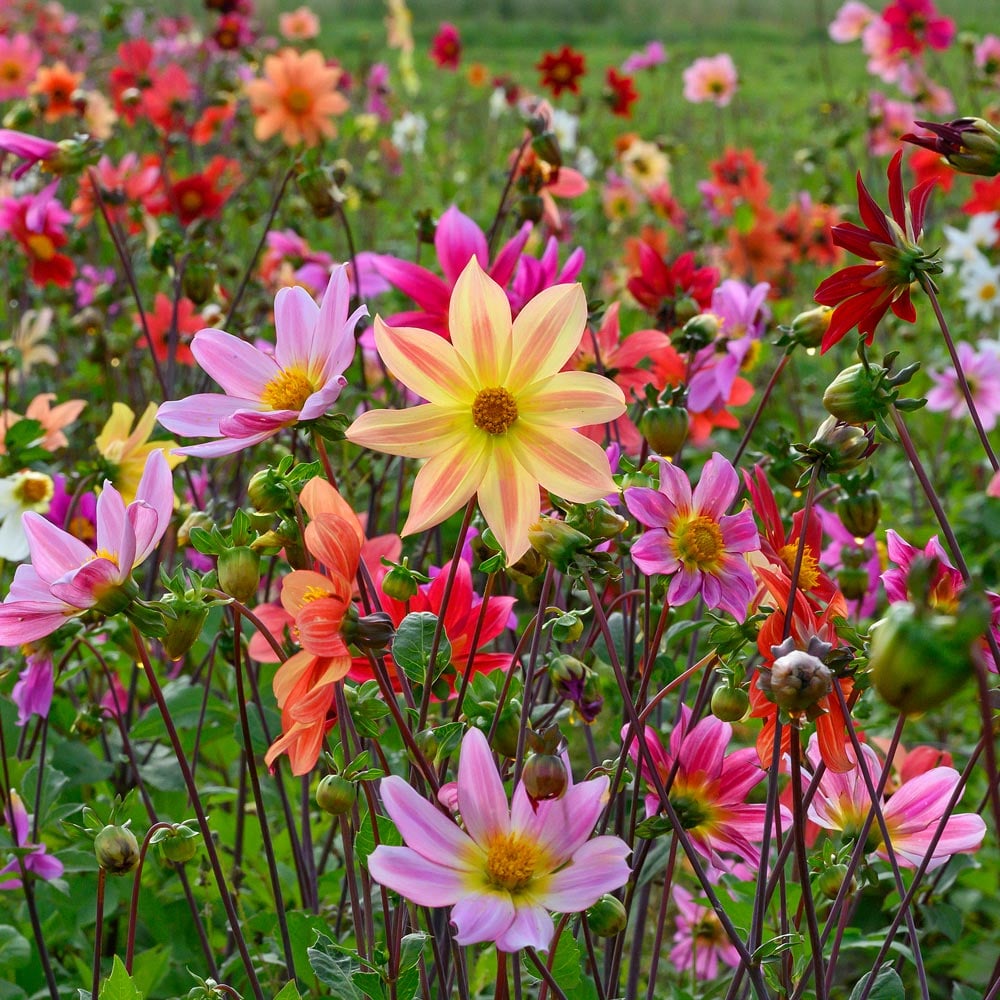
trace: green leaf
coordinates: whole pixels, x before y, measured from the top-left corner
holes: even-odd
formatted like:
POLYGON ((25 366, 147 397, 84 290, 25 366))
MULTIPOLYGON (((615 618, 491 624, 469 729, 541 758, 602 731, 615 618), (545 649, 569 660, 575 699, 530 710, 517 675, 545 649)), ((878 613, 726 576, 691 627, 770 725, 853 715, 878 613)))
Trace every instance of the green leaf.
POLYGON ((12 926, 2 925, 0 929, 0 967, 11 970, 24 967, 31 960, 32 950, 31 943, 12 926))
POLYGON ((981 990, 975 990, 967 986, 961 984, 955 983, 951 995, 951 1000, 980 1000, 981 990))
POLYGON ((418 970, 414 967, 401 972, 396 981, 395 988, 396 1000, 411 1000, 415 997, 420 985, 420 978, 418 970))
MULTIPOLYGON (((905 991, 902 981, 891 965, 886 964, 877 974, 874 985, 868 996, 868 1000, 905 1000, 905 991)), ((860 980, 851 993, 850 1000, 858 1000, 862 995, 872 974, 870 972, 860 980)))
POLYGON ((116 954, 114 958, 112 972, 100 987, 98 1000, 143 1000, 143 995, 139 991, 132 978, 127 972, 123 963, 116 954))
POLYGON ((294 980, 290 980, 279 992, 273 1000, 301 1000, 301 996, 297 988, 294 980))
POLYGON ((412 933, 406 935, 401 939, 399 965, 400 970, 405 970, 415 966, 419 961, 425 943, 428 937, 426 933, 412 933))
POLYGON ((361 992, 372 1000, 386 1000, 386 995, 383 985, 382 976, 376 972, 368 972, 358 971, 353 974, 352 979, 354 983, 361 992))
POLYGON ((309 964, 318 979, 331 990, 331 995, 341 1000, 361 1000, 361 995, 355 987, 351 978, 357 964, 351 952, 337 945, 327 936, 319 934, 315 944, 307 950, 309 964))
MULTIPOLYGON (((376 842, 371 820, 371 813, 365 813, 355 839, 355 853, 360 862, 366 864, 369 856, 375 850, 376 842)), ((391 846, 403 846, 403 840, 396 827, 388 817, 376 814, 379 843, 391 846)))
MULTIPOLYGON (((438 616, 428 612, 415 612, 405 616, 398 628, 392 644, 392 655, 396 664, 400 666, 411 681, 422 684, 427 681, 435 632, 438 627, 438 616)), ((451 661, 451 645, 442 627, 440 641, 430 682, 432 682, 451 661)))

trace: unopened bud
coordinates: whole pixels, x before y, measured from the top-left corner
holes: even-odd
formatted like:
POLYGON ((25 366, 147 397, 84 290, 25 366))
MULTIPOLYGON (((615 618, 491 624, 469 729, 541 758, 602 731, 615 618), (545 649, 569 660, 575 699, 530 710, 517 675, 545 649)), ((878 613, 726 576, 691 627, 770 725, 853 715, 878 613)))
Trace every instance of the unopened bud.
POLYGON ((592 543, 588 536, 565 522, 547 516, 543 516, 527 530, 531 547, 562 572, 567 572, 573 564, 575 555, 587 549, 592 543))
POLYGON ((681 329, 672 336, 673 345, 682 353, 695 352, 714 343, 718 336, 721 328, 721 321, 719 317, 711 313, 698 313, 687 319, 681 329))
POLYGON ((560 799, 568 786, 568 777, 566 767, 561 757, 555 754, 536 754, 530 756, 525 763, 522 773, 522 782, 529 798, 535 802, 560 799))
POLYGON ((291 494, 287 485, 281 476, 273 468, 258 470, 250 479, 247 489, 248 498, 256 510, 263 513, 274 513, 291 503, 291 494))
POLYGON ((966 117, 943 123, 917 121, 916 124, 933 132, 935 137, 917 136, 911 133, 903 136, 904 140, 933 151, 944 157, 953 168, 967 174, 991 177, 1000 174, 1000 132, 990 123, 980 118, 966 117))
POLYGON ((208 607, 200 600, 187 602, 179 602, 175 605, 176 617, 163 616, 166 632, 160 641, 169 659, 178 661, 189 651, 200 636, 208 615, 208 607))
POLYGON ((677 454, 687 439, 690 423, 690 418, 686 407, 673 405, 662 405, 647 410, 640 419, 639 429, 654 453, 666 458, 671 458, 677 454))
POLYGON ((351 811, 357 799, 357 786, 340 774, 328 774, 321 779, 317 787, 315 798, 318 806, 330 815, 341 816, 351 811))
POLYGON ((586 912, 587 923, 591 932, 600 937, 613 937, 621 933, 627 925, 627 912, 622 902, 610 894, 603 894, 586 912))
POLYGON ((237 546, 226 550, 219 555, 217 565, 220 588, 227 594, 244 604, 250 601, 257 594, 260 578, 260 555, 247 546, 237 546))
POLYGON ((830 646, 814 638, 806 651, 795 649, 794 639, 789 638, 779 645, 771 648, 775 658, 770 668, 760 667, 757 685, 767 698, 783 710, 790 713, 811 712, 820 700, 831 692, 833 683, 833 673, 820 657, 829 652, 830 646))
POLYGON ((831 473, 842 473, 858 467, 874 449, 873 432, 867 432, 856 426, 839 422, 836 417, 832 416, 825 420, 810 443, 806 452, 806 457, 820 462, 824 471, 831 473))
POLYGON ((746 691, 741 686, 731 686, 727 683, 718 685, 713 692, 711 700, 711 712, 718 719, 725 722, 737 722, 743 719, 749 709, 749 697, 746 691))
POLYGON ((194 261, 187 264, 184 270, 183 285, 183 292, 195 305, 201 306, 212 296, 215 288, 217 276, 217 270, 214 264, 203 261, 194 261))
POLYGON ((136 836, 126 825, 107 825, 96 835, 94 843, 95 854, 99 866, 114 875, 124 875, 136 868, 139 860, 140 849, 136 836))
POLYGON ((836 505, 836 511, 842 522, 849 532, 857 538, 865 538, 873 533, 878 525, 881 512, 881 501, 878 492, 874 490, 863 490, 840 497, 836 505))
POLYGON ((325 170, 317 167, 299 174, 298 181, 299 190, 313 211, 314 216, 319 219, 328 218, 336 212, 337 203, 333 193, 331 178, 325 170))
POLYGON ((798 314, 793 320, 790 327, 791 338, 794 342, 808 348, 819 348, 829 327, 833 311, 831 307, 822 305, 798 314))

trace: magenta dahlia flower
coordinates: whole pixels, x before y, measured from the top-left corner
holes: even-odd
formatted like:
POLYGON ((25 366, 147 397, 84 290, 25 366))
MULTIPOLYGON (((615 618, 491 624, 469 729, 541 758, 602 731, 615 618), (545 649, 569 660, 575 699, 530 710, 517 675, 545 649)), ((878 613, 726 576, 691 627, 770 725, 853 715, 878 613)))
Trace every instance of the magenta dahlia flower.
POLYGON ((200 394, 161 405, 156 418, 173 433, 191 437, 210 437, 218 440, 178 449, 180 453, 208 458, 234 453, 271 437, 284 427, 322 417, 338 397, 347 380, 342 375, 352 361, 355 349, 354 328, 361 317, 367 315, 367 307, 361 306, 348 316, 350 290, 346 264, 334 269, 320 307, 302 287, 280 288, 274 302, 276 344, 273 357, 239 338, 218 329, 203 329, 194 336, 190 348, 200 366, 223 388, 225 394, 200 394))
POLYGON ((751 512, 747 509, 731 516, 725 513, 735 500, 739 487, 739 479, 731 464, 717 452, 707 462, 693 493, 687 475, 668 461, 660 460, 661 472, 659 489, 635 487, 626 490, 624 495, 628 511, 649 529, 632 545, 632 558, 643 573, 673 575, 666 597, 672 605, 682 605, 700 592, 709 608, 723 608, 742 621, 755 589, 754 578, 742 554, 760 549, 759 535, 751 512))
POLYGON ((515 788, 510 806, 484 734, 472 728, 463 738, 458 769, 457 801, 464 829, 419 795, 403 778, 392 776, 382 779, 380 791, 386 810, 405 840, 406 847, 379 845, 368 859, 369 871, 376 881, 421 906, 452 907, 451 920, 460 946, 492 940, 500 951, 512 952, 525 947, 547 950, 555 930, 549 911, 573 913, 585 910, 604 894, 622 886, 629 878, 628 845, 617 836, 590 837, 608 794, 608 778, 603 776, 577 784, 570 783, 561 799, 532 803, 522 783, 515 788))

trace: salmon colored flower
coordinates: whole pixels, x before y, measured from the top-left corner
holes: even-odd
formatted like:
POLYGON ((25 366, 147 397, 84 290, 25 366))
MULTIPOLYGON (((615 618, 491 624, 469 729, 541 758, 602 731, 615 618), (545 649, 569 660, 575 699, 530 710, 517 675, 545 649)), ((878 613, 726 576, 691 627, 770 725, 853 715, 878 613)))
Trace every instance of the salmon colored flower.
POLYGON ((308 6, 301 6, 295 10, 283 13, 279 17, 279 30, 283 37, 290 41, 302 41, 309 40, 318 36, 320 29, 320 23, 316 14, 308 6))
POLYGON ((290 48, 284 48, 277 54, 266 57, 264 63, 265 78, 252 81, 245 86, 255 115, 255 137, 263 142, 280 133, 285 145, 294 146, 302 143, 310 147, 317 145, 322 137, 331 138, 337 135, 333 117, 342 114, 348 108, 348 101, 336 88, 343 72, 338 68, 327 65, 319 50, 310 50, 302 54, 290 48))
MULTIPOLYGON (((70 400, 55 406, 51 406, 56 397, 55 393, 42 393, 32 399, 25 411, 23 419, 38 421, 41 426, 41 433, 38 444, 50 452, 66 446, 68 442, 63 430, 75 421, 87 404, 84 400, 70 400)), ((13 425, 21 420, 22 416, 8 409, 0 417, 0 439, 4 438, 6 433, 13 425)), ((0 440, 0 454, 5 453, 5 448, 0 440)))
POLYGON ((44 121, 54 122, 65 116, 78 114, 72 98, 84 78, 83 73, 73 73, 64 62, 60 61, 53 66, 40 68, 29 90, 40 98, 44 109, 44 121))
POLYGON ((545 53, 535 68, 541 73, 541 85, 551 90, 553 96, 558 97, 565 89, 574 94, 580 94, 579 81, 585 73, 585 58, 583 54, 564 45, 558 53, 545 53))
POLYGON ((897 317, 911 323, 917 318, 910 296, 910 285, 922 275, 940 273, 941 265, 920 248, 924 211, 934 183, 926 181, 914 188, 905 201, 901 176, 902 151, 897 151, 888 168, 890 217, 875 203, 858 173, 857 184, 860 216, 867 229, 852 223, 842 223, 833 228, 834 243, 873 263, 849 266, 824 280, 816 290, 815 301, 835 308, 820 350, 824 353, 856 326, 869 345, 873 342, 876 327, 890 308, 897 317))
POLYGON ((378 845, 367 861, 374 880, 421 906, 452 907, 450 918, 458 945, 492 941, 501 952, 512 952, 525 947, 548 950, 555 929, 549 912, 574 913, 587 909, 605 893, 621 887, 629 878, 628 845, 616 835, 590 838, 609 792, 607 776, 569 785, 561 798, 533 803, 521 782, 517 784, 510 805, 484 734, 471 728, 463 739, 458 767, 457 800, 463 828, 428 802, 402 778, 392 775, 381 780, 380 792, 385 808, 402 835, 406 846, 378 845))
POLYGON ((34 77, 41 62, 41 54, 28 35, 20 33, 12 36, 6 34, 0 37, 0 101, 6 101, 27 97, 29 84, 34 77))
POLYGON ((513 321, 507 296, 472 257, 458 279, 449 306, 450 343, 424 329, 391 327, 375 318, 375 341, 383 361, 401 382, 429 402, 399 411, 370 411, 361 415, 345 432, 351 442, 392 454, 427 460, 414 479, 409 515, 402 534, 416 533, 443 521, 477 495, 481 512, 512 563, 529 549, 528 528, 540 515, 539 485, 570 501, 586 503, 616 490, 605 451, 572 428, 617 418, 625 409, 623 392, 609 380, 593 373, 559 371, 579 344, 586 322, 586 301, 581 285, 558 285, 532 298, 513 321))

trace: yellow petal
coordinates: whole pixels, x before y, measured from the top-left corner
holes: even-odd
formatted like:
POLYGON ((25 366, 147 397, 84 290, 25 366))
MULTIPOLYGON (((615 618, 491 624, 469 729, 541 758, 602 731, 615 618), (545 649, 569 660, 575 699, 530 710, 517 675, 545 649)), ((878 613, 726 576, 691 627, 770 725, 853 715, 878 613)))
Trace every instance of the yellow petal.
POLYGON ((611 476, 609 461, 601 446, 577 433, 556 427, 534 427, 520 420, 512 426, 507 438, 509 446, 520 465, 546 489, 571 502, 590 502, 618 490, 611 476))
POLYGON ((502 386, 510 364, 512 323, 510 304, 502 288, 483 271, 477 259, 472 257, 457 280, 451 296, 449 308, 449 330, 453 345, 472 370, 478 388, 502 386))
POLYGON ((585 329, 587 312, 586 300, 581 284, 554 286, 544 290, 527 303, 514 321, 512 331, 513 350, 510 371, 504 386, 515 395, 522 389, 546 376, 558 372, 579 345, 585 329))
POLYGON ((478 492, 478 500, 481 512, 500 543, 510 564, 520 558, 529 549, 528 529, 540 517, 539 481, 516 460, 508 442, 495 444, 492 461, 478 492))
POLYGON ((377 316, 374 322, 374 333, 377 349, 385 365, 395 377, 414 392, 430 402, 445 406, 463 402, 470 404, 475 395, 474 380, 471 372, 454 347, 440 336, 425 330, 406 327, 389 327, 377 316))
POLYGON ((615 419, 626 410, 626 402, 622 390, 610 379, 595 373, 573 371, 560 373, 531 385, 517 396, 518 415, 528 423, 571 428, 604 423, 615 419))
POLYGON ((371 449, 410 458, 427 458, 452 447, 473 434, 483 434, 473 426, 471 405, 458 410, 429 403, 400 410, 374 410, 361 414, 344 433, 348 440, 371 449))
POLYGON ((490 462, 493 445, 490 435, 477 430, 471 434, 461 436, 455 444, 430 458, 419 471, 413 483, 409 516, 401 534, 413 534, 440 523, 467 503, 480 486, 490 462))
POLYGON ((112 406, 112 413, 96 439, 96 444, 99 452, 107 457, 109 447, 116 442, 125 442, 129 434, 135 418, 134 412, 125 403, 115 402, 112 406))

